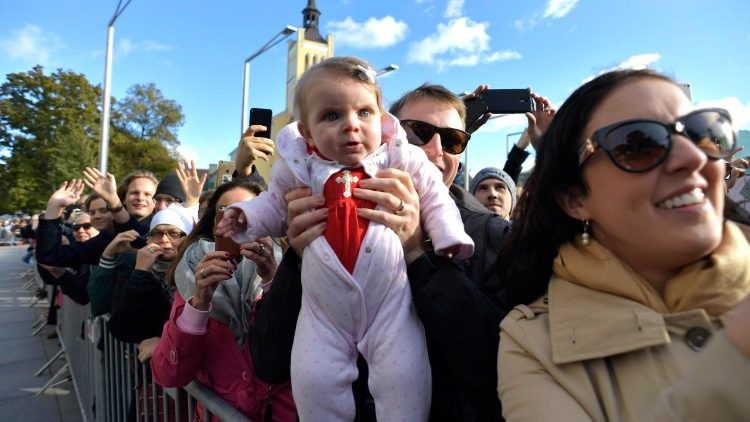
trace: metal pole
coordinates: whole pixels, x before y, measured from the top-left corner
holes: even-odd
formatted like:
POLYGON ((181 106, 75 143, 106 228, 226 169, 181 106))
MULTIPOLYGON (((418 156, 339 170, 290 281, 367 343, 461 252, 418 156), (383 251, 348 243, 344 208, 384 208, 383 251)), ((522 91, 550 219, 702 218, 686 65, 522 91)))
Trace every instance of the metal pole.
POLYGON ((104 84, 102 102, 101 131, 99 162, 99 170, 106 174, 108 166, 108 149, 109 131, 110 109, 111 105, 110 100, 112 53, 114 34, 114 25, 110 24, 107 30, 107 44, 105 56, 105 65, 104 84))
POLYGON ((241 135, 243 135, 249 124, 247 113, 248 115, 248 111, 247 104, 248 106, 249 75, 250 65, 249 61, 245 61, 243 69, 243 87, 242 96, 241 131, 241 135))
POLYGON ((466 148, 464 152, 463 174, 464 182, 464 189, 469 190, 469 177, 468 156, 468 148, 466 148))

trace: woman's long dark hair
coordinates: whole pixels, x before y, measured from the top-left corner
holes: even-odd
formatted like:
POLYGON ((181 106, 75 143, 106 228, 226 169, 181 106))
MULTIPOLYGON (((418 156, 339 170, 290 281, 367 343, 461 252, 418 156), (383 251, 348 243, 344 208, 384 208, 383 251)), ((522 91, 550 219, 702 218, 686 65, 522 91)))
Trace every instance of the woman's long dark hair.
POLYGON ((545 293, 552 273, 552 265, 561 244, 572 240, 583 228, 582 222, 567 215, 557 202, 558 196, 566 192, 583 194, 587 192, 578 163, 578 154, 586 126, 594 112, 608 95, 616 88, 625 82, 637 78, 655 78, 675 83, 667 77, 649 70, 619 70, 602 74, 578 88, 559 109, 544 136, 541 147, 537 152, 535 167, 525 185, 524 191, 515 210, 513 229, 509 239, 498 257, 497 268, 499 278, 506 283, 510 305, 529 304, 545 293))
POLYGON ((218 201, 224 193, 234 189, 243 189, 258 196, 264 190, 256 182, 248 181, 244 179, 234 179, 217 187, 208 200, 206 209, 203 215, 196 224, 191 232, 180 246, 178 255, 169 268, 167 281, 170 286, 174 286, 174 272, 178 263, 179 263, 188 247, 194 243, 202 239, 214 242, 214 236, 213 232, 216 213, 216 206, 218 201))

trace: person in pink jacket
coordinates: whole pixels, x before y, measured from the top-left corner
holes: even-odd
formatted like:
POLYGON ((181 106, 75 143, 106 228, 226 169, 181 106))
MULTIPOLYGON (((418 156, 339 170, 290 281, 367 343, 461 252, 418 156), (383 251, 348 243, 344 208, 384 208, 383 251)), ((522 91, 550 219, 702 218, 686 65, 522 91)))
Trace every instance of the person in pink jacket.
MULTIPOLYGON (((273 277, 281 251, 268 237, 239 246, 243 258, 236 264, 229 260, 226 252, 215 250, 213 228, 217 211, 234 202, 254 198, 262 189, 253 183, 233 181, 220 186, 210 199, 206 212, 186 241, 187 246, 182 253, 172 278, 177 289, 168 322, 164 326, 162 335, 151 361, 152 372, 156 381, 165 387, 181 387, 196 379, 210 388, 222 398, 252 420, 269 420, 281 422, 294 422, 297 416, 289 382, 273 386, 257 378, 250 353, 249 337, 252 315, 251 309, 273 277), (262 254, 255 253, 261 246, 268 251, 262 254)), ((199 408, 202 419, 206 419, 199 408)))
MULTIPOLYGON (((285 233, 287 220, 285 194, 296 187, 310 186, 314 194, 322 194, 329 213, 325 234, 309 244, 302 262, 302 302, 292 352, 291 378, 294 396, 302 421, 351 421, 356 413, 350 386, 357 377, 356 355, 361 352, 370 367, 370 384, 379 420, 423 421, 428 419, 431 400, 431 376, 423 327, 416 314, 409 288, 403 251, 396 232, 384 225, 367 220, 361 215, 376 206, 353 196, 358 182, 390 166, 410 172, 418 193, 423 222, 437 253, 459 259, 469 258, 473 252, 473 241, 464 231, 458 210, 442 180, 440 173, 420 148, 410 145, 397 119, 383 110, 379 88, 375 82, 375 71, 363 60, 351 57, 337 57, 328 59, 309 69, 298 82, 295 93, 295 114, 301 121, 286 126, 277 137, 279 157, 272 171, 270 190, 253 200, 233 204, 216 230, 230 236, 237 242, 246 242, 264 235, 279 236, 285 233)), ((403 202, 391 204, 397 214, 403 209, 403 202)))

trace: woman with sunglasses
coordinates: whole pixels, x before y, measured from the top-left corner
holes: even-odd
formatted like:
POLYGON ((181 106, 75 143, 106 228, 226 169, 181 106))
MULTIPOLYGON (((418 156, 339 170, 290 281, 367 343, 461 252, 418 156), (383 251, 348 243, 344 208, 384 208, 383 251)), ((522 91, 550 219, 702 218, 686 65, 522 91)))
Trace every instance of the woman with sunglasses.
POLYGON ((498 365, 498 390, 506 420, 567 420, 745 420, 750 412, 750 336, 746 326, 750 316, 750 247, 735 223, 724 220, 723 158, 732 153, 735 141, 729 114, 719 109, 692 110, 691 103, 674 81, 648 70, 607 72, 577 89, 558 111, 537 154, 537 163, 518 206, 520 210, 509 242, 497 263, 500 274, 507 282, 510 299, 517 307, 502 321, 498 365))

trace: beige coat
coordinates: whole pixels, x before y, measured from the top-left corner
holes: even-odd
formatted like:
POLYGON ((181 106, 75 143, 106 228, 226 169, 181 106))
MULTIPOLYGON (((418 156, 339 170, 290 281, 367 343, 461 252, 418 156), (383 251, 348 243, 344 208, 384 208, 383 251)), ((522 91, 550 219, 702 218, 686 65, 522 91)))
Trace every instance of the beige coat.
POLYGON ((499 392, 505 419, 511 421, 750 421, 750 361, 728 342, 720 328, 727 315, 712 319, 701 309, 667 315, 662 315, 643 305, 621 297, 593 290, 553 277, 550 283, 547 296, 528 306, 518 306, 501 322, 501 337, 498 364, 499 392))

